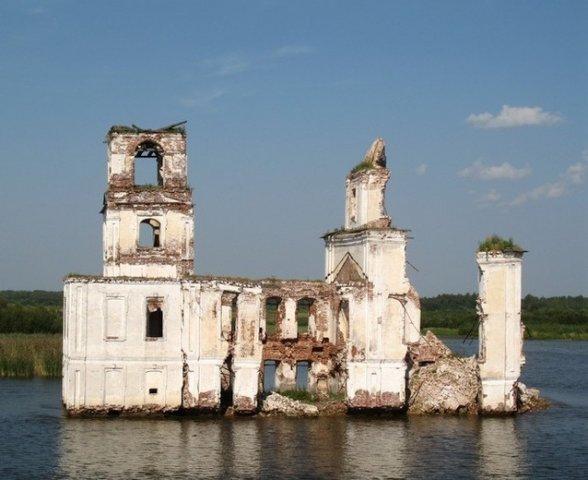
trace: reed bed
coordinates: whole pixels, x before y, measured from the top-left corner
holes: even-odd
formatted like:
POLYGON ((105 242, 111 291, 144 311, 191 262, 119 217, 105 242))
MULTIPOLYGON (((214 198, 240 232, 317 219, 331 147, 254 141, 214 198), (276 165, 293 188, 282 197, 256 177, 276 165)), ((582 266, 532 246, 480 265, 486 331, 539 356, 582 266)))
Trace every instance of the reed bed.
POLYGON ((25 378, 34 377, 57 378, 61 377, 62 355, 62 334, 0 334, 0 377, 20 377, 25 378))

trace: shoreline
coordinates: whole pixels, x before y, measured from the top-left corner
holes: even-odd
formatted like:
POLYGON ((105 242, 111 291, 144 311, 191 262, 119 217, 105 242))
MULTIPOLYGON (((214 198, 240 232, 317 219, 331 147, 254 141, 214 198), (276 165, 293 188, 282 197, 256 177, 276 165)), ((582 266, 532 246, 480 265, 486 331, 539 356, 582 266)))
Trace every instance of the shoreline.
MULTIPOLYGON (((7 333, 0 335, 0 378, 14 378, 27 379, 34 378, 61 379, 62 343, 62 334, 45 334, 7 333)), ((427 328, 440 338, 457 339, 462 339, 466 336, 458 333, 458 329, 440 328, 427 328)), ((577 337, 571 338, 563 337, 535 338, 526 338, 525 342, 542 341, 588 341, 588 334, 579 333, 577 337)), ((470 341, 477 341, 477 336, 471 336, 470 341)))

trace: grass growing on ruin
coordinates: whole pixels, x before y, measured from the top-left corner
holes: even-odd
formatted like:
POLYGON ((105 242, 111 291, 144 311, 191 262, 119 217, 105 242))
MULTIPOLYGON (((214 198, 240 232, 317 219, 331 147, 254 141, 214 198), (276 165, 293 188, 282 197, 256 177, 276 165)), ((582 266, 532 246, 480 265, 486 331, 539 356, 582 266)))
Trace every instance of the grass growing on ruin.
POLYGON ((506 239, 497 235, 489 236, 481 242, 478 247, 478 251, 481 252, 499 251, 500 252, 524 252, 523 248, 514 242, 512 238, 506 239))
POLYGON ((60 378, 61 374, 62 352, 62 336, 58 334, 0 334, 0 377, 20 377, 24 378, 31 377, 60 378))
POLYGON ((356 173, 358 172, 370 170, 375 168, 373 164, 371 162, 363 160, 360 164, 359 164, 354 167, 351 171, 351 173, 356 173))

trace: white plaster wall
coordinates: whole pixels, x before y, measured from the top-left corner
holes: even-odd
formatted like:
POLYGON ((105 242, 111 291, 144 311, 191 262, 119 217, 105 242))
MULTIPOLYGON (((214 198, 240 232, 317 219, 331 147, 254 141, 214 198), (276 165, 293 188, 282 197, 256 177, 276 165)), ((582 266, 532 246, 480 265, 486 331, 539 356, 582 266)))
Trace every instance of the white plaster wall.
POLYGON ((502 411, 513 411, 516 407, 516 398, 514 386, 519 377, 524 359, 522 351, 521 294, 521 277, 522 259, 521 255, 490 253, 478 253, 477 260, 480 270, 480 304, 483 314, 480 324, 480 352, 479 357, 480 375, 482 382, 482 406, 483 410, 502 411))
POLYGON ((234 376, 233 394, 234 404, 236 411, 256 407, 262 359, 262 345, 259 333, 261 318, 261 288, 244 288, 242 293, 237 297, 237 332, 234 350, 234 360, 233 364, 234 376))
POLYGON ((348 362, 347 396, 351 399, 355 397, 359 392, 364 391, 375 397, 384 393, 392 393, 397 395, 398 402, 405 402, 405 375, 407 366, 404 360, 369 360, 358 362, 348 362))
POLYGON ((404 343, 411 343, 418 342, 420 337, 421 321, 421 311, 420 306, 417 301, 409 296, 407 299, 405 306, 406 310, 405 312, 404 333, 404 343))
POLYGON ((349 336, 347 352, 348 377, 347 382, 347 392, 350 399, 363 392, 368 392, 374 402, 384 402, 379 406, 386 406, 386 401, 395 402, 393 406, 405 401, 406 364, 404 360, 409 342, 418 340, 420 333, 420 307, 409 294, 411 286, 406 274, 406 232, 398 230, 369 229, 361 232, 342 232, 326 238, 326 281, 334 281, 333 272, 345 255, 350 253, 366 274, 371 287, 349 296, 349 336))
POLYGON ((406 232, 399 230, 368 230, 356 233, 340 233, 327 238, 326 245, 326 274, 327 281, 332 281, 332 274, 345 255, 349 253, 360 266, 376 290, 385 291, 392 293, 402 294, 407 293, 410 286, 406 273, 406 232))
POLYGON ((257 405, 257 398, 259 386, 260 370, 260 361, 253 359, 239 359, 234 361, 234 377, 233 394, 235 409, 238 411, 243 409, 243 399, 248 399, 251 407, 255 408, 257 405))
POLYGON ((277 364, 276 373, 275 385, 277 391, 292 390, 296 388, 296 378, 295 364, 282 361, 277 364))
POLYGON ((356 228, 379 219, 387 217, 385 206, 385 186, 390 175, 389 170, 384 168, 374 168, 374 169, 351 175, 346 181, 346 202, 345 229, 351 229, 356 228))
POLYGON ((182 343, 182 296, 179 282, 153 283, 108 283, 68 282, 65 289, 66 301, 64 343, 64 402, 68 408, 113 406, 129 408, 150 405, 167 408, 177 408, 181 401, 182 367, 181 347, 182 343), (162 297, 164 304, 163 339, 146 339, 146 302, 148 297, 162 297), (157 394, 149 394, 149 388, 157 388, 157 394))
POLYGON ((286 298, 282 300, 284 303, 284 317, 282 321, 281 330, 281 339, 293 339, 297 338, 298 332, 297 332, 296 309, 296 300, 290 298, 286 298))
POLYGON ((162 261, 154 260, 143 262, 124 263, 120 259, 120 255, 135 255, 139 258, 153 254, 163 257, 170 254, 179 260, 193 260, 194 252, 193 215, 171 210, 164 210, 160 208, 146 209, 107 209, 104 216, 103 227, 103 242, 104 276, 128 276, 148 278, 178 278, 179 274, 177 266, 166 259, 162 261), (139 247, 139 236, 140 222, 147 219, 156 219, 160 224, 160 247, 147 249, 139 247))

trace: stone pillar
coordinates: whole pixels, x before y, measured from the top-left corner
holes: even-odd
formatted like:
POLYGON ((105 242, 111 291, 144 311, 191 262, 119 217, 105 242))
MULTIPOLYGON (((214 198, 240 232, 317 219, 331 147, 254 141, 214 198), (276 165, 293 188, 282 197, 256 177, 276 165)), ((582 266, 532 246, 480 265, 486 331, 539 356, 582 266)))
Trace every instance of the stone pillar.
POLYGON ((260 370, 262 359, 262 346, 259 333, 261 310, 261 289, 245 289, 237 298, 237 332, 234 350, 233 371, 234 369, 233 404, 236 413, 247 414, 254 413, 257 408, 257 399, 259 386, 260 370))
POLYGON ((481 395, 481 406, 484 413, 502 413, 516 411, 516 383, 519 378, 524 358, 522 350, 523 334, 524 328, 521 322, 521 282, 522 252, 496 252, 481 252, 476 255, 480 273, 479 288, 478 311, 480 319, 479 336, 479 353, 478 358, 482 388, 481 395))
POLYGON ((296 311, 297 305, 295 300, 291 298, 285 298, 281 301, 284 303, 284 315, 281 322, 281 328, 280 330, 282 339, 296 339, 298 335, 296 315, 296 311))

